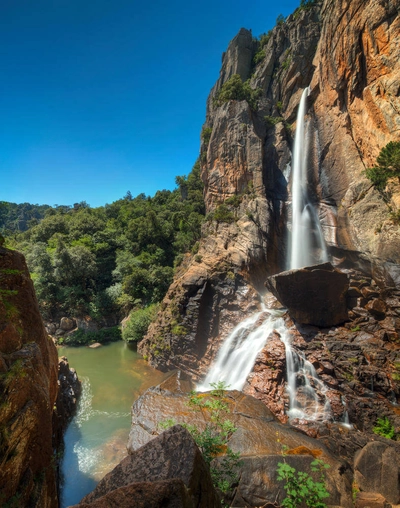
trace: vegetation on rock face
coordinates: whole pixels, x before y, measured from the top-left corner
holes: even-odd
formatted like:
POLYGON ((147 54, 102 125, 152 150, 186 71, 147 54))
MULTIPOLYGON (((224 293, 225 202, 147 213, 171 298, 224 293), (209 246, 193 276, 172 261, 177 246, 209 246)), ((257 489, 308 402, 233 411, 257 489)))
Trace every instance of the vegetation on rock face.
POLYGON ((296 508, 303 505, 312 508, 325 508, 327 505, 322 501, 329 496, 325 486, 325 469, 330 467, 319 459, 315 459, 311 464, 311 471, 319 475, 319 481, 315 481, 307 472, 298 471, 285 462, 279 463, 277 468, 278 480, 282 481, 286 481, 284 488, 286 492, 286 497, 281 503, 284 508, 296 508))
POLYGON ((378 418, 376 424, 373 428, 373 432, 378 435, 382 436, 388 439, 396 439, 396 435, 395 428, 387 417, 382 417, 384 418, 378 418))
POLYGON ((395 142, 391 141, 382 149, 377 159, 377 165, 366 169, 364 172, 365 176, 370 179, 373 185, 379 190, 383 191, 387 184, 389 178, 396 177, 400 180, 400 142, 395 142))
POLYGON ((262 94, 262 90, 258 88, 254 89, 251 88, 249 80, 243 82, 239 74, 235 74, 225 82, 217 94, 213 101, 214 106, 221 106, 222 104, 231 100, 235 100, 239 101, 246 100, 253 110, 257 109, 258 100, 262 94))
POLYGON ((9 247, 20 250, 25 254, 34 284, 42 315, 48 319, 64 314, 77 316, 88 315, 95 319, 117 313, 127 315, 130 309, 144 308, 162 299, 172 281, 174 260, 183 253, 188 252, 199 238, 205 212, 200 175, 200 165, 197 161, 188 177, 177 177, 178 188, 173 191, 158 191, 153 198, 140 194, 134 199, 129 191, 123 199, 99 208, 91 208, 85 203, 77 204, 72 207, 46 207, 43 218, 24 232, 10 232, 10 213, 5 214, 4 210, 15 210, 13 203, 0 207, 0 227, 8 231, 6 239, 9 247))
POLYGON ((212 127, 204 127, 202 130, 201 134, 201 138, 205 145, 208 145, 211 138, 212 130, 213 130, 212 127))
MULTIPOLYGON (((223 381, 216 383, 212 383, 213 390, 208 394, 204 394, 192 392, 189 399, 189 405, 192 409, 207 412, 210 416, 210 422, 206 424, 204 430, 200 430, 194 425, 182 424, 191 434, 202 453, 205 461, 209 467, 214 486, 224 494, 228 494, 238 479, 238 468, 240 464, 240 454, 232 451, 228 444, 229 440, 233 433, 237 430, 231 420, 227 418, 229 414, 229 406, 224 400, 225 392, 228 387, 223 381)), ((160 424, 160 428, 166 428, 176 424, 175 420, 169 420, 160 424)))
POLYGON ((145 308, 141 308, 134 310, 132 310, 130 314, 126 324, 123 328, 122 333, 122 337, 125 341, 130 342, 137 342, 141 340, 147 332, 147 330, 150 324, 154 319, 157 313, 158 309, 158 304, 152 304, 145 308))

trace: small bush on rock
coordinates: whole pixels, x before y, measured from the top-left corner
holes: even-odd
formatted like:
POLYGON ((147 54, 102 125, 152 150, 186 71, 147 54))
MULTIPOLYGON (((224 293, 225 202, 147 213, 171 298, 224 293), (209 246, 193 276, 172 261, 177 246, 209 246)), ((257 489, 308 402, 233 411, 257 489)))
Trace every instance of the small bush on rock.
MULTIPOLYGON (((193 392, 190 394, 189 405, 192 409, 208 412, 210 416, 210 421, 203 430, 199 430, 195 425, 182 424, 189 431, 203 455, 204 460, 209 467, 214 486, 224 494, 229 493, 233 484, 237 482, 238 477, 237 470, 240 465, 240 454, 235 452, 228 446, 228 442, 233 433, 237 430, 232 421, 227 418, 230 409, 224 400, 225 392, 228 386, 223 382, 211 383, 213 390, 208 394, 200 394, 193 392), (214 459, 221 456, 219 460, 214 459)), ((166 429, 176 424, 176 421, 170 419, 159 424, 160 428, 166 429)))
POLYGON ((130 312, 129 318, 126 324, 122 331, 122 337, 125 341, 130 342, 137 342, 142 340, 147 331, 150 324, 154 319, 157 313, 159 305, 153 304, 143 309, 137 309, 130 312))
POLYGON ((373 432, 378 435, 382 436, 388 439, 396 439, 396 433, 394 427, 390 421, 387 417, 382 417, 384 418, 378 418, 376 424, 373 428, 373 432))
POLYGON ((311 470, 319 474, 319 481, 315 481, 307 472, 298 471, 285 462, 278 463, 277 474, 278 472, 278 480, 282 481, 286 481, 284 488, 286 492, 287 496, 281 503, 284 508, 297 508, 303 505, 312 508, 324 508, 327 506, 322 500, 330 496, 325 487, 325 469, 331 467, 318 458, 311 463, 311 470))

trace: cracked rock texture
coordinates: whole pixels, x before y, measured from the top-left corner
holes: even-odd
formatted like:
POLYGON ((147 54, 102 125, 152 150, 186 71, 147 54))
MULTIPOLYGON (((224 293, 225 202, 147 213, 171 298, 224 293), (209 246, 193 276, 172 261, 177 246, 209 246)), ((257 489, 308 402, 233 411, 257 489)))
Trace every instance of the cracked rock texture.
POLYGON ((54 508, 58 506, 53 450, 53 406, 56 402, 57 388, 58 358, 56 348, 46 332, 41 318, 32 283, 24 258, 21 254, 0 247, 0 386, 2 393, 0 411, 0 505, 21 507, 54 508))

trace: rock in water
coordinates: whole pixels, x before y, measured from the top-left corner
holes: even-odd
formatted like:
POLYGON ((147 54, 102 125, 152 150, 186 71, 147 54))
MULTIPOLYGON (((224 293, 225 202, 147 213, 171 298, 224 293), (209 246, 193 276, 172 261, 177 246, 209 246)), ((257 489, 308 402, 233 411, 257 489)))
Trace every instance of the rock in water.
POLYGON ((104 477, 93 491, 82 499, 76 508, 108 506, 131 507, 157 507, 161 506, 181 508, 211 508, 220 506, 220 502, 212 484, 211 476, 199 449, 188 431, 177 424, 124 459, 120 464, 104 477))
POLYGON ((266 280, 266 286, 288 310, 291 317, 300 323, 323 327, 335 326, 342 323, 348 319, 346 300, 346 293, 349 286, 347 275, 334 268, 329 262, 319 265, 286 271, 270 277, 266 280))

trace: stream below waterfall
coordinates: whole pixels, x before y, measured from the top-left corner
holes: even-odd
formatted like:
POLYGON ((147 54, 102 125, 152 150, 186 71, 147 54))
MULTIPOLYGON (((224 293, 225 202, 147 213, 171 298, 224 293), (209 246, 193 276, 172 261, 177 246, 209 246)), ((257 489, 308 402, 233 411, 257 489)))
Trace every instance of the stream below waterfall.
POLYGON ((61 508, 78 503, 82 497, 91 491, 102 477, 120 462, 127 453, 126 447, 131 421, 130 411, 132 404, 146 388, 159 384, 166 375, 150 367, 134 349, 121 340, 95 349, 84 347, 63 347, 58 349, 59 356, 67 356, 71 368, 75 368, 82 383, 82 392, 77 413, 69 425, 64 437, 65 448, 62 463, 61 508))

